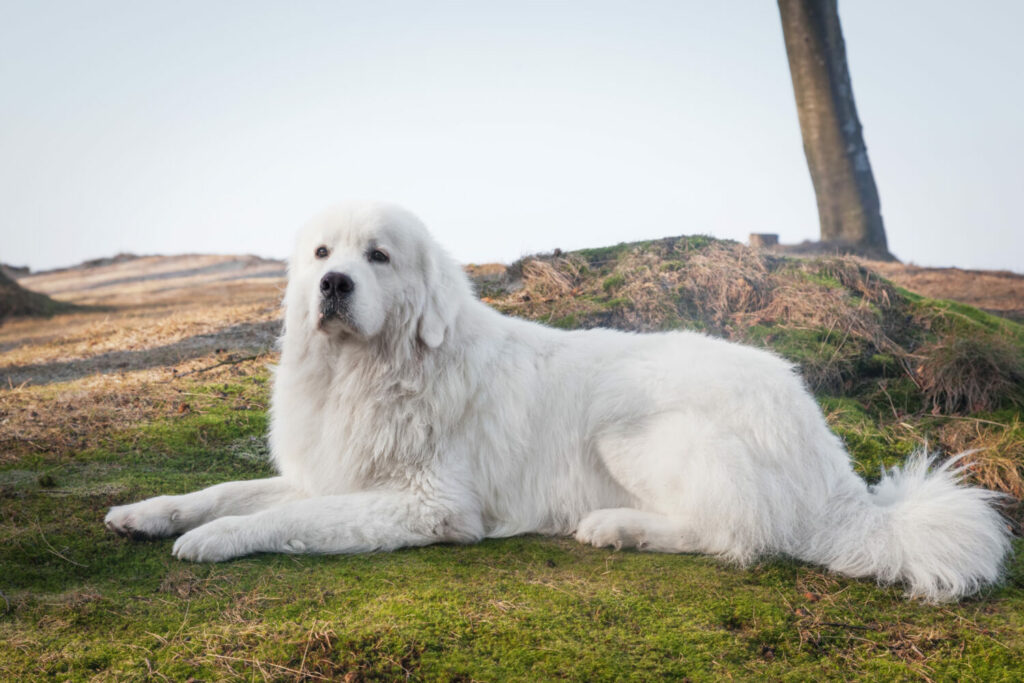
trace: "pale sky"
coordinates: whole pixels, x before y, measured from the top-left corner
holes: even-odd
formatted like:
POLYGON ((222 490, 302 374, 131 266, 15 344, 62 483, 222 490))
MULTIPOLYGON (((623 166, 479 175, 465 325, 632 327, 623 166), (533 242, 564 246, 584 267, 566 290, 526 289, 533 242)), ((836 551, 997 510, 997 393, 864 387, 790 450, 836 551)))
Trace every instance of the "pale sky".
MULTIPOLYGON (((817 211, 803 153, 776 3, 769 0, 576 2, 480 1, 193 2, 0 0, 0 261, 43 269, 122 252, 288 254, 296 227, 339 198, 376 198, 400 203, 421 216, 454 256, 464 262, 510 261, 527 253, 694 233, 744 240, 750 232, 778 232, 785 243, 817 238, 817 211)), ((972 3, 917 0, 839 0, 852 80, 892 251, 905 262, 1024 271, 1024 39, 1024 2, 1007 0, 972 3)))

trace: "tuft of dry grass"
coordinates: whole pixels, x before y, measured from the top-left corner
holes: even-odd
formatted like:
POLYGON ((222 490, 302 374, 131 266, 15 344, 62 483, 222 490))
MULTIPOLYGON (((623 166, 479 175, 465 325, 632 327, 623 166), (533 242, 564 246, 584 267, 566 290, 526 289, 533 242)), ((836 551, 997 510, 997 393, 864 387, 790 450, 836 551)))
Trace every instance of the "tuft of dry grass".
POLYGON ((578 279, 578 270, 574 272, 570 261, 562 260, 554 263, 540 260, 532 260, 523 263, 522 270, 524 281, 529 282, 529 289, 524 291, 527 297, 526 301, 532 300, 546 302, 550 302, 573 293, 573 281, 578 279), (562 267, 562 271, 556 267, 555 263, 562 267))
POLYGON ((1008 339, 993 335, 979 335, 947 334, 937 340, 921 347, 916 353, 920 360, 917 366, 918 382, 934 413, 978 412, 993 409, 1005 400, 1020 402, 1024 380, 1024 362, 1017 347, 1008 339))
POLYGON ((713 328, 727 330, 737 315, 754 313, 766 309, 773 301, 776 287, 771 277, 771 270, 775 262, 759 252, 737 244, 713 243, 706 248, 691 255, 684 269, 683 287, 686 297, 695 307, 700 314, 713 328))
POLYGON ((224 585, 229 580, 225 577, 217 575, 203 577, 197 576, 189 567, 180 567, 171 570, 163 579, 159 585, 158 592, 173 595, 181 599, 191 599, 199 596, 216 595, 228 595, 224 585))
POLYGON ((950 453, 971 452, 968 462, 968 472, 976 483, 986 488, 1007 493, 1019 501, 1024 500, 1024 426, 1017 415, 1007 424, 971 418, 953 420, 941 426, 938 431, 939 444, 950 453))

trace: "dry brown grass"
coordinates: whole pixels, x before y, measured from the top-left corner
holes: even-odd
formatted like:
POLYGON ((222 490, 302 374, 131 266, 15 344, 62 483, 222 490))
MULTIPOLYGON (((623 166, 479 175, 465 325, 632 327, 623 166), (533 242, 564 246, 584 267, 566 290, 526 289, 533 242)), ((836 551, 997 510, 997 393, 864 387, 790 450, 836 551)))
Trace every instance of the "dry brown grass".
POLYGON ((685 239, 662 241, 623 251, 614 258, 595 263, 578 254, 530 259, 521 264, 521 281, 492 298, 500 310, 569 327, 609 326, 645 332, 689 326, 741 341, 752 341, 749 331, 753 326, 769 326, 774 330, 766 341, 773 342, 778 333, 805 331, 824 335, 819 347, 797 357, 812 388, 839 391, 862 359, 876 353, 890 354, 910 377, 910 353, 892 337, 900 333, 898 309, 904 303, 889 284, 850 258, 804 260, 782 259, 737 244, 714 242, 693 250, 685 239))
POLYGON ((256 373, 275 357, 273 347, 278 327, 282 280, 261 276, 273 263, 237 257, 176 257, 160 260, 153 257, 84 271, 67 271, 33 276, 33 284, 70 300, 103 298, 106 309, 71 312, 51 319, 16 319, 0 329, 0 461, 13 461, 30 452, 60 459, 103 443, 108 437, 162 416, 178 414, 184 404, 189 411, 203 410, 203 402, 217 397, 187 396, 189 383, 178 379, 187 376, 191 382, 211 382, 256 373), (254 272, 261 277, 248 278, 254 272))
POLYGON ((574 285, 579 279, 578 269, 573 268, 573 262, 564 259, 556 262, 561 267, 561 271, 550 262, 535 260, 529 261, 523 264, 523 276, 525 281, 529 283, 529 290, 523 289, 529 300, 551 302, 573 293, 574 285))
POLYGON ((684 292, 700 313, 713 327, 728 330, 737 316, 765 310, 772 302, 776 293, 776 287, 771 277, 773 262, 757 251, 738 245, 715 243, 691 255, 682 271, 684 275, 682 281, 684 292))
POLYGON ((262 298, 266 289, 280 286, 284 279, 284 263, 250 256, 207 255, 180 255, 143 257, 92 268, 80 268, 40 273, 18 279, 20 284, 59 300, 73 303, 117 308, 121 310, 137 306, 181 305, 184 300, 210 303, 233 301, 240 303, 262 298))
MULTIPOLYGON (((0 462, 12 462, 29 453, 60 459, 71 457, 77 452, 102 445, 113 436, 158 418, 203 411, 209 402, 227 400, 237 403, 243 399, 191 392, 188 383, 176 379, 188 373, 198 381, 213 384, 263 372, 266 364, 273 362, 275 354, 268 353, 245 360, 224 362, 223 354, 209 354, 177 364, 151 369, 109 374, 94 374, 78 380, 42 387, 24 386, 0 391, 0 462)), ((254 405, 248 400, 240 407, 266 409, 266 405, 254 405)))
POLYGON ((627 299, 634 315, 630 320, 638 329, 659 329, 673 314, 689 314, 711 328, 729 331, 754 322, 781 321, 817 327, 849 327, 853 333, 882 340, 886 335, 870 318, 870 307, 888 309, 899 299, 892 287, 853 260, 845 258, 810 261, 800 261, 770 256, 739 244, 714 242, 699 250, 688 250, 683 261, 672 239, 626 252, 617 258, 608 274, 596 277, 584 258, 574 254, 525 260, 521 268, 521 286, 512 288, 503 296, 494 298, 499 304, 539 317, 597 310, 588 305, 588 299, 612 296, 627 299), (851 294, 860 300, 851 316, 849 301, 851 294), (824 279, 830 278, 843 287, 830 287, 824 279))
MULTIPOLYGON (((68 361, 83 361, 103 354, 145 351, 178 345, 174 350, 183 352, 197 346, 230 346, 233 340, 222 338, 224 331, 246 324, 251 326, 276 320, 279 316, 279 308, 275 300, 237 304, 231 301, 210 305, 187 301, 175 308, 131 309, 99 313, 79 313, 64 315, 56 320, 16 320, 0 330, 0 379, 6 384, 19 384, 29 378, 15 371, 16 367, 39 366, 68 361)), ((272 332, 270 337, 259 340, 265 344, 273 342, 272 332)), ((180 359, 168 357, 169 362, 180 359)))
POLYGON ((228 591, 225 587, 230 581, 228 577, 216 574, 203 577, 198 576, 188 567, 173 568, 163 579, 158 589, 160 593, 170 594, 182 599, 188 599, 208 595, 227 595, 228 591))
POLYGON ((107 437, 128 427, 169 412, 179 390, 149 377, 107 375, 74 382, 58 391, 25 387, 0 392, 0 462, 15 461, 26 453, 45 454, 60 458, 99 444, 107 437))
POLYGON ((1005 492, 1019 500, 1024 500, 1024 425, 1017 416, 1007 423, 976 419, 960 419, 949 422, 939 429, 938 435, 942 448, 951 453, 970 451, 968 471, 975 482, 986 488, 1005 492))
POLYGON ((916 355, 920 359, 917 368, 918 381, 935 413, 978 412, 992 409, 1008 397, 1020 402, 1024 380, 1024 364, 1019 349, 1008 339, 993 335, 970 336, 949 334, 918 349, 916 355))
POLYGON ((946 315, 909 302, 888 282, 853 258, 833 257, 806 259, 784 258, 731 243, 710 241, 694 249, 687 237, 618 248, 614 253, 595 260, 585 253, 534 257, 510 268, 508 277, 519 279, 487 298, 503 311, 565 327, 609 326, 641 332, 684 327, 701 329, 739 341, 767 344, 799 363, 813 390, 845 394, 865 379, 865 370, 908 379, 937 412, 966 413, 992 409, 1020 397, 1024 383, 1024 362, 1016 342, 1000 332, 984 332, 986 323, 976 323, 977 333, 966 327, 930 343, 923 343, 945 328, 936 321, 946 315))

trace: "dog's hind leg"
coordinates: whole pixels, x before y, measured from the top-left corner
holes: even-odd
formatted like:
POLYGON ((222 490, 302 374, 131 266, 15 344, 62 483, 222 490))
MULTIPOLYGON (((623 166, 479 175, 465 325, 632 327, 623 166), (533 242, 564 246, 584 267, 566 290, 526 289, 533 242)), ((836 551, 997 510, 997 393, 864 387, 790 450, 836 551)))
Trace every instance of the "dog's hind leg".
POLYGON ((660 552, 697 552, 717 555, 744 565, 774 544, 771 520, 776 517, 772 497, 777 487, 773 477, 764 477, 747 443, 733 432, 701 416, 672 411, 653 416, 648 420, 605 435, 596 443, 598 456, 609 474, 633 499, 630 508, 610 507, 589 511, 577 525, 576 539, 597 546, 631 547, 660 552))

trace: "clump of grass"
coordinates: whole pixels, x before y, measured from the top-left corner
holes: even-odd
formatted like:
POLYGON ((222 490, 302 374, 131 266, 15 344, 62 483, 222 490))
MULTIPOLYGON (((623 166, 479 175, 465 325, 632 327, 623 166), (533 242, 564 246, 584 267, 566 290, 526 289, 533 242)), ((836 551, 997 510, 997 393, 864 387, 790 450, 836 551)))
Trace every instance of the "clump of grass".
POLYGON ((737 315, 762 310, 773 300, 774 288, 770 279, 770 261, 759 252, 734 244, 715 243, 692 255, 686 262, 683 295, 705 322, 717 329, 727 330, 737 315))
POLYGON ((561 271, 555 263, 538 260, 534 260, 523 263, 523 279, 531 284, 526 294, 531 298, 526 300, 550 301, 570 294, 573 288, 573 279, 571 275, 561 271))
POLYGON ((963 411, 970 413, 994 409, 1008 401, 1021 403, 1024 378, 1024 362, 1019 348, 1007 339, 993 334, 967 335, 946 334, 942 337, 921 347, 916 353, 921 359, 917 369, 920 385, 934 412, 953 413, 963 411))
POLYGON ((939 444, 950 453, 970 452, 968 470, 973 481, 986 488, 1007 493, 1019 501, 1024 500, 1024 426, 1018 414, 1014 413, 1004 422, 982 419, 962 419, 952 420, 938 429, 939 444))
POLYGON ((602 288, 606 291, 610 291, 618 288, 625 284, 626 280, 623 274, 617 273, 605 279, 602 284, 602 288))

